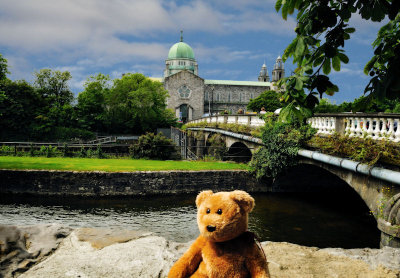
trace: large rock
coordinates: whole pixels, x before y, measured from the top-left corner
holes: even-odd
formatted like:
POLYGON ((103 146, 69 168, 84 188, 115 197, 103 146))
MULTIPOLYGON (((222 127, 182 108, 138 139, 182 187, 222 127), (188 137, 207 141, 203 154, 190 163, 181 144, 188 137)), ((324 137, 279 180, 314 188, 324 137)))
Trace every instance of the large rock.
POLYGON ((20 227, 4 225, 0 225, 0 277, 12 277, 29 269, 33 265, 41 261, 56 250, 62 239, 68 236, 71 231, 71 229, 63 227, 59 225, 44 225, 20 227))
POLYGON ((132 232, 125 234, 120 231, 115 235, 110 231, 89 229, 79 230, 72 232, 68 238, 64 240, 55 254, 45 261, 35 266, 19 277, 39 278, 46 277, 106 277, 110 278, 135 277, 166 277, 170 268, 177 257, 184 252, 188 244, 184 244, 170 243, 162 237, 153 236, 148 233, 132 232), (123 243, 111 244, 114 242, 124 242, 123 243), (130 241, 124 243, 130 236, 130 241))
MULTIPOLYGON (((121 277, 166 277, 169 270, 172 265, 192 243, 178 243, 170 242, 161 237, 155 236, 145 232, 96 229, 77 229, 64 239, 55 252, 45 260, 34 266, 19 276, 33 278, 38 277, 121 277)), ((271 276, 275 278, 311 277, 316 278, 334 277, 353 278, 400 278, 400 250, 387 247, 380 249, 320 249, 313 247, 306 247, 288 243, 263 242, 262 245, 268 258, 271 276)))

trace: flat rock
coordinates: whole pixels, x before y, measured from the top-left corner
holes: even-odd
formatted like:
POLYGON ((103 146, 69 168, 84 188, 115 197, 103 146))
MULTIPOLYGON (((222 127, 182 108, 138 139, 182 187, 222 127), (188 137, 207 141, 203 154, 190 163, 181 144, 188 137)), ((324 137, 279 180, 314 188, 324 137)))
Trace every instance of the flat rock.
MULTIPOLYGON (((148 278, 155 277, 166 277, 171 266, 187 249, 191 243, 176 243, 168 241, 162 237, 154 236, 148 233, 133 231, 120 231, 89 229, 77 229, 61 242, 57 250, 45 260, 33 266, 19 277, 37 278, 42 277, 79 277, 83 278, 90 277, 144 277, 148 278)), ((282 242, 263 242, 262 245, 268 259, 271 276, 275 278, 311 277, 316 278, 336 277, 351 278, 400 278, 400 250, 387 247, 380 249, 347 249, 329 248, 321 249, 313 247, 308 247, 282 242)))

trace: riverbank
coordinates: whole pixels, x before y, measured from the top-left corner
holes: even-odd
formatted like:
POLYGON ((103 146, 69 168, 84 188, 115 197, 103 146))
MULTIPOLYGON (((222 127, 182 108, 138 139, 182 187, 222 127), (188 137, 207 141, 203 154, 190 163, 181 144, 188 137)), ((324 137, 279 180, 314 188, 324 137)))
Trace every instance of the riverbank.
POLYGON ((0 170, 0 194, 21 194, 44 195, 54 195, 88 197, 109 196, 113 197, 154 195, 197 193, 202 190, 209 189, 217 191, 228 191, 236 189, 244 190, 250 192, 265 192, 270 189, 266 186, 258 181, 245 170, 221 171, 216 170, 198 171, 149 171, 127 172, 110 172, 90 171, 86 172, 74 171, 9 170, 0 170))
MULTIPOLYGON (((11 277, 59 277, 166 277, 171 266, 187 249, 190 243, 176 243, 146 232, 96 229, 83 228, 74 230, 54 225, 23 227, 0 226, 0 243, 2 250, 0 276, 11 277)), ((327 277, 366 278, 395 278, 400 276, 400 250, 388 247, 381 249, 351 249, 329 248, 321 249, 282 242, 261 242, 268 259, 271 276, 275 278, 298 277, 306 277, 323 278, 327 277)))
POLYGON ((114 172, 156 171, 194 171, 217 170, 246 170, 248 165, 229 162, 212 161, 208 162, 204 161, 183 161, 168 160, 164 161, 156 160, 134 159, 127 158, 113 159, 81 158, 69 158, 53 157, 49 158, 43 157, 30 157, 26 156, 22 157, 12 156, 0 156, 0 169, 23 170, 46 170, 69 171, 91 171, 114 172))

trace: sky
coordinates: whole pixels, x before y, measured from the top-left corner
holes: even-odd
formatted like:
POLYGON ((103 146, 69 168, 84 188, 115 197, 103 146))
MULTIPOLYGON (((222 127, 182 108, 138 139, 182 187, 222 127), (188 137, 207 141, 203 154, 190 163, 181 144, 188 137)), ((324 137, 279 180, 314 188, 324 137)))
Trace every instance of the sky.
MULTIPOLYGON (((295 16, 289 17, 286 22, 274 9, 275 0, 201 0, 187 1, 143 0, 0 0, 0 52, 8 61, 11 80, 24 79, 31 82, 35 71, 45 68, 71 72, 70 88, 76 94, 82 91, 85 80, 91 75, 99 73, 108 74, 112 79, 121 77, 122 73, 139 72, 151 77, 162 77, 169 48, 180 39, 180 30, 183 30, 183 40, 192 47, 199 66, 199 76, 205 79, 256 81, 264 60, 270 75, 276 59, 294 38, 295 16)), ((339 104, 344 101, 351 101, 362 95, 369 78, 363 74, 363 67, 372 55, 373 51, 371 44, 383 23, 373 23, 363 20, 356 14, 349 24, 357 29, 345 49, 351 61, 339 71, 331 74, 332 81, 339 86, 340 91, 330 98, 332 102, 339 104)), ((289 60, 285 62, 286 76, 294 70, 295 66, 289 60)))

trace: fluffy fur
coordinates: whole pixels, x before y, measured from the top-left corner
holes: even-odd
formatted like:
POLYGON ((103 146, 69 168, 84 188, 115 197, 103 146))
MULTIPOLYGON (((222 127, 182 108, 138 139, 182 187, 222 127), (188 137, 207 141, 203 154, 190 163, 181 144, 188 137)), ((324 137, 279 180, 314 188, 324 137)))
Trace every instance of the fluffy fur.
POLYGON ((199 194, 196 199, 196 203, 198 211, 197 218, 198 225, 200 232, 199 236, 184 255, 174 264, 169 273, 168 278, 185 277, 194 277, 211 278, 218 277, 241 278, 249 277, 270 278, 265 256, 256 243, 253 234, 247 231, 248 223, 248 213, 251 212, 255 204, 254 200, 247 192, 237 190, 230 192, 220 192, 215 194, 211 191, 204 191, 199 194))

